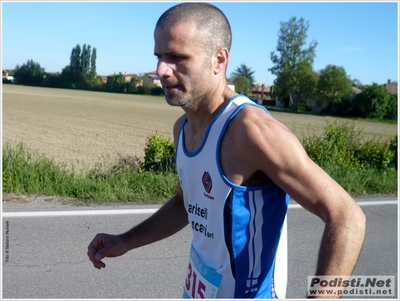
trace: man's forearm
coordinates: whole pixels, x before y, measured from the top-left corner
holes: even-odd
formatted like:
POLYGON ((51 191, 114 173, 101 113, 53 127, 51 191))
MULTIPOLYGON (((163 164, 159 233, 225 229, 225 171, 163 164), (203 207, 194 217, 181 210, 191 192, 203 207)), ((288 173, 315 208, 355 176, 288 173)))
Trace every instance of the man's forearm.
POLYGON ((130 250, 136 248, 161 240, 177 232, 183 228, 188 224, 187 214, 182 201, 176 196, 174 196, 157 211, 147 219, 127 232, 121 235, 127 244, 130 250))
MULTIPOLYGON (((361 210, 357 210, 357 212, 345 220, 342 220, 337 224, 327 222, 325 228, 323 235, 319 252, 318 262, 316 272, 316 276, 340 276, 344 279, 348 279, 351 275, 355 267, 363 244, 365 233, 365 217, 361 210)), ((310 298, 341 298, 341 294, 338 290, 337 292, 328 296, 324 295, 314 295, 310 298)))
POLYGON ((356 213, 351 214, 344 220, 339 220, 336 224, 333 222, 326 224, 321 243, 316 274, 319 275, 351 275, 355 267, 361 250, 365 235, 365 217, 360 208, 356 213))

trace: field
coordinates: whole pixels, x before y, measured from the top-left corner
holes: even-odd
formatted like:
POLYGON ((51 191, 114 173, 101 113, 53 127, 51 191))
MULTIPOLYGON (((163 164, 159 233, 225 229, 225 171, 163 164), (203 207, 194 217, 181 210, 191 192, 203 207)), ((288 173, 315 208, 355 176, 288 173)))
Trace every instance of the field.
MULTIPOLYGON (((3 142, 17 143, 22 142, 29 148, 49 158, 53 158, 57 162, 70 163, 78 167, 90 167, 97 163, 110 162, 121 156, 132 156, 143 157, 146 138, 157 131, 166 137, 172 140, 172 128, 174 121, 184 112, 179 108, 168 106, 163 97, 157 97, 59 89, 20 86, 12 85, 2 85, 2 134, 3 142)), ((327 120, 331 121, 335 118, 308 115, 271 112, 274 117, 285 124, 298 136, 311 132, 320 133, 325 125, 327 120)), ((397 134, 397 125, 363 121, 355 121, 356 128, 362 130, 367 137, 380 136, 389 137, 397 134)))

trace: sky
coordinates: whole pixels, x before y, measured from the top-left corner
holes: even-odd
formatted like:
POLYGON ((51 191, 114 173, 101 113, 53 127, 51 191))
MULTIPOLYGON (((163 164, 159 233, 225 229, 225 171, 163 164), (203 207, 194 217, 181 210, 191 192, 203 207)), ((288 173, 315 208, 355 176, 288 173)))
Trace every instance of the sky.
MULTIPOLYGON (((328 65, 342 66, 351 79, 356 79, 366 86, 374 83, 383 84, 389 80, 398 81, 399 54, 398 49, 398 24, 399 8, 397 2, 243 2, 211 2, 224 12, 230 23, 233 35, 231 55, 227 71, 228 78, 242 63, 254 71, 255 82, 271 86, 276 77, 267 70, 272 67, 271 52, 276 51, 279 30, 282 22, 288 22, 292 17, 303 18, 309 25, 305 47, 313 41, 318 43, 313 67, 315 71, 320 71, 328 65)), ((69 63, 71 51, 77 45, 89 45, 97 49, 97 75, 107 75, 118 73, 129 73, 140 74, 156 71, 156 60, 153 49, 154 45, 153 34, 155 24, 162 13, 177 2, 30 2, 1 1, 1 61, 2 69, 13 69, 31 59, 39 64, 48 72, 61 72, 69 63)))

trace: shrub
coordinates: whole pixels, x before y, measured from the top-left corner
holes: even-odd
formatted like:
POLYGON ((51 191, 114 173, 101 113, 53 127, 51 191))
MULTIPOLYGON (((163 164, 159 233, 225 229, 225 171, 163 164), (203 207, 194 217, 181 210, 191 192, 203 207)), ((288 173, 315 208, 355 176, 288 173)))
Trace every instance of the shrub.
POLYGON ((155 86, 150 89, 150 93, 151 95, 160 96, 164 95, 164 91, 162 87, 155 86))
POLYGON ((395 136, 395 137, 390 140, 389 147, 390 150, 393 154, 392 162, 392 166, 394 166, 397 171, 398 165, 398 135, 395 136))
POLYGON ((379 139, 364 141, 360 131, 356 131, 354 127, 354 123, 333 121, 333 123, 327 123, 321 136, 302 136, 302 142, 303 146, 310 157, 314 161, 349 192, 358 194, 371 193, 397 193, 397 136, 388 141, 379 139))
POLYGON ((3 168, 3 192, 24 193, 54 196, 66 196, 79 199, 83 201, 97 203, 123 202, 158 203, 163 202, 176 192, 177 173, 142 172, 138 166, 138 158, 124 158, 120 157, 116 164, 111 164, 110 162, 100 163, 92 170, 85 170, 77 173, 69 168, 64 164, 59 164, 40 155, 36 152, 30 151, 24 144, 12 145, 5 143, 3 147, 3 156, 2 160, 3 168))
POLYGON ((379 170, 386 170, 390 168, 395 168, 395 164, 393 164, 395 160, 395 153, 391 150, 390 145, 391 141, 371 140, 361 145, 355 150, 354 157, 361 163, 359 164, 368 165, 379 170))
POLYGON ((398 99, 397 95, 394 95, 389 92, 381 85, 375 83, 367 88, 361 93, 356 96, 353 101, 353 107, 351 115, 355 116, 359 116, 363 118, 382 119, 397 120, 398 113, 397 108, 398 99))
POLYGON ((306 136, 302 138, 302 143, 306 151, 312 160, 320 165, 331 162, 333 164, 335 163, 331 160, 336 160, 336 165, 345 166, 349 168, 355 164, 354 155, 354 150, 360 141, 361 133, 354 130, 354 124, 345 123, 338 123, 338 121, 334 121, 333 123, 327 123, 321 136, 306 136))
POLYGON ((151 135, 148 139, 146 143, 145 150, 144 162, 142 163, 142 167, 145 171, 168 172, 175 171, 174 156, 175 158, 175 148, 173 142, 165 138, 157 132, 155 134, 151 135))

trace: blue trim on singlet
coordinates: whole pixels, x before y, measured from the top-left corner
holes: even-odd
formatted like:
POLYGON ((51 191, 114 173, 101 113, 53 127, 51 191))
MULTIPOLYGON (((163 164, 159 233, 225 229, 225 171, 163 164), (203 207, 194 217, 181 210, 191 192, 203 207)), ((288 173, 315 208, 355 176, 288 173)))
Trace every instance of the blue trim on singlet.
POLYGON ((244 107, 248 105, 257 107, 263 109, 270 115, 270 113, 266 108, 254 103, 248 102, 250 103, 245 103, 240 105, 230 116, 226 121, 221 131, 217 144, 216 151, 215 156, 216 154, 216 160, 219 172, 222 178, 228 186, 233 187, 236 189, 243 190, 259 190, 266 186, 265 185, 259 186, 253 186, 249 187, 243 186, 238 185, 230 181, 225 175, 222 170, 219 153, 220 155, 220 148, 222 140, 228 126, 231 121, 244 107))
POLYGON ((249 102, 239 105, 226 121, 222 129, 217 143, 216 154, 216 160, 219 172, 225 183, 232 188, 230 193, 227 198, 224 209, 224 217, 225 241, 230 257, 232 275, 235 279, 235 294, 234 298, 253 298, 257 297, 268 298, 277 297, 272 291, 271 283, 274 283, 274 271, 276 254, 281 234, 282 226, 282 222, 285 218, 290 197, 280 188, 273 183, 256 186, 244 186, 238 185, 230 181, 223 173, 219 156, 222 140, 227 128, 232 120, 245 106, 249 105, 261 108, 270 114, 267 109, 254 103, 249 102), (255 263, 251 263, 252 259, 262 260, 259 266, 272 268, 262 270, 259 275, 253 275, 255 263), (253 198, 259 190, 262 196, 262 205, 250 201, 250 194, 253 198), (259 247, 262 251, 260 255, 257 253, 259 247), (250 289, 245 286, 251 282, 250 289), (255 241, 261 237, 261 242, 255 241), (256 245, 263 244, 262 248, 256 245), (255 219, 262 216, 261 220, 255 219))
POLYGON ((272 183, 267 185, 267 188, 262 190, 262 194, 263 204, 250 203, 250 195, 256 193, 252 191, 238 190, 232 189, 226 201, 224 209, 225 240, 230 256, 232 273, 235 279, 235 298, 253 298, 257 297, 268 298, 273 297, 270 284, 274 282, 273 278, 276 252, 281 234, 282 226, 282 222, 286 215, 289 196, 285 193, 277 186, 272 183), (262 270, 259 275, 252 275, 250 271, 256 271, 252 269, 255 265, 254 260, 258 259, 262 262, 258 266, 272 268, 262 270), (262 253, 257 255, 258 249, 256 244, 262 244, 262 253), (250 282, 254 282, 251 286, 255 291, 250 290, 245 286, 250 282), (256 220, 256 216, 262 216, 263 220, 256 220), (260 209, 262 213, 257 213, 260 209), (261 242, 257 240, 261 237, 261 242))
POLYGON ((238 97, 243 96, 243 95, 238 94, 229 99, 229 101, 225 105, 214 118, 208 127, 206 133, 200 146, 195 152, 189 152, 186 150, 185 143, 185 137, 183 128, 187 121, 187 117, 185 117, 185 119, 182 124, 179 135, 183 134, 182 138, 183 144, 183 150, 186 156, 191 157, 193 157, 200 153, 204 146, 207 140, 210 131, 212 126, 218 118, 225 110, 228 105, 235 99, 238 97))

